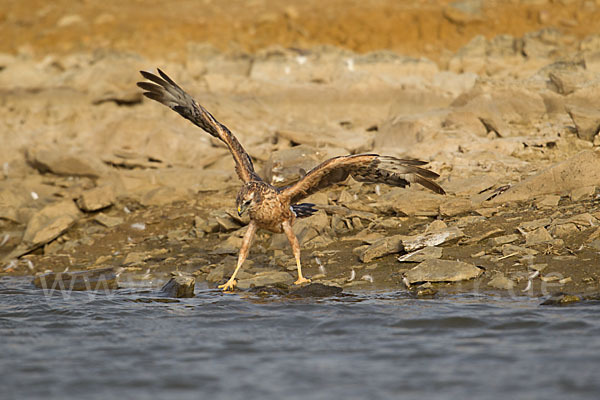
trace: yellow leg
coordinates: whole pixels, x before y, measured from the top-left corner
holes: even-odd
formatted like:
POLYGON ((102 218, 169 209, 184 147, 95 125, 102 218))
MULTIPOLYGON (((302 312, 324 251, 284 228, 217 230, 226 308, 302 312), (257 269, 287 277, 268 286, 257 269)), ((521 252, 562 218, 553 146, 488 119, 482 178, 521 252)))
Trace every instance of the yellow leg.
POLYGON ((303 283, 309 283, 311 279, 303 278, 300 257, 300 246, 297 238, 293 232, 291 225, 288 221, 284 221, 282 224, 285 233, 291 245, 296 262, 297 266, 298 275, 298 279, 293 284, 299 285, 303 283))
POLYGON ((233 289, 237 283, 235 278, 239 270, 247 257, 257 226, 252 220, 248 226, 248 230, 244 236, 241 248, 239 254, 238 258, 237 265, 232 275, 228 281, 225 284, 217 286, 225 291, 229 291, 233 289))

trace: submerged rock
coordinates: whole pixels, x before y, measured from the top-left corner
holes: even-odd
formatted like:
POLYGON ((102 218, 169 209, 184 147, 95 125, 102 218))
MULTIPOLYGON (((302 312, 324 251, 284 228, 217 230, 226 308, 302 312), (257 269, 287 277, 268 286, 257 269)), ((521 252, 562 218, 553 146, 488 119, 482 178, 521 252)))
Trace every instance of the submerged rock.
POLYGON ((572 295, 561 293, 554 295, 550 298, 541 303, 541 305, 565 305, 579 302, 582 300, 580 296, 572 295))
POLYGON ((194 297, 195 282, 195 278, 190 276, 174 276, 162 287, 160 291, 166 295, 170 297, 179 298, 189 298, 194 297))
POLYGON ((405 273, 405 277, 410 284, 421 282, 454 282, 476 278, 482 274, 483 270, 475 265, 459 261, 432 259, 428 259, 405 273))
POLYGON ((38 288, 42 289, 83 291, 86 290, 112 290, 118 288, 117 275, 113 267, 107 268, 100 268, 86 271, 50 273, 36 276, 32 283, 38 288))
POLYGON ((328 297, 337 295, 343 292, 343 288, 336 286, 331 286, 320 283, 312 283, 293 290, 289 293, 289 297, 309 298, 312 297, 328 297))

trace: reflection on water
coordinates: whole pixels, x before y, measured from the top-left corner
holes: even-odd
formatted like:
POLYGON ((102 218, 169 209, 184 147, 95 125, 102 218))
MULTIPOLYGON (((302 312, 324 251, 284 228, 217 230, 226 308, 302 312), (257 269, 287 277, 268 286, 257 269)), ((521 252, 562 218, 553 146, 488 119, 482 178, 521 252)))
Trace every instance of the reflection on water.
POLYGON ((83 292, 49 296, 31 287, 26 279, 4 278, 0 280, 0 327, 1 349, 0 380, 3 399, 48 398, 106 399, 115 398, 155 399, 207 397, 223 399, 269 398, 376 399, 380 398, 507 399, 595 398, 600 391, 597 368, 600 363, 600 324, 597 304, 587 304, 558 308, 538 306, 540 299, 509 299, 469 295, 429 300, 416 300, 399 293, 369 293, 332 299, 267 301, 197 289, 196 298, 164 302, 154 292, 135 289, 119 290, 111 294, 83 292))

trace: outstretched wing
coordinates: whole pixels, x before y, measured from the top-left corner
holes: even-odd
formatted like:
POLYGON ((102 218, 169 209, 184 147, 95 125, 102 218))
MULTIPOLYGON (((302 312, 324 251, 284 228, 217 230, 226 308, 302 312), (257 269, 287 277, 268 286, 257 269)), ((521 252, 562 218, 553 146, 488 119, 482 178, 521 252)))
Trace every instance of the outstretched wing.
POLYGON ((293 204, 310 195, 333 184, 339 183, 351 176, 358 181, 373 183, 382 183, 394 186, 404 187, 413 183, 417 183, 439 194, 445 194, 444 189, 431 180, 439 177, 437 173, 418 167, 428 163, 417 160, 406 160, 374 154, 360 154, 336 157, 325 161, 307 173, 304 177, 294 184, 282 189, 282 195, 287 196, 293 204))
POLYGON ((239 177, 243 182, 258 181, 262 179, 255 173, 253 164, 250 157, 236 138, 229 130, 228 128, 219 122, 203 107, 199 104, 170 78, 162 71, 158 69, 160 77, 145 71, 140 71, 141 75, 153 83, 147 82, 138 82, 137 85, 146 91, 143 95, 164 105, 175 111, 214 137, 218 138, 226 144, 234 158, 236 171, 239 177))

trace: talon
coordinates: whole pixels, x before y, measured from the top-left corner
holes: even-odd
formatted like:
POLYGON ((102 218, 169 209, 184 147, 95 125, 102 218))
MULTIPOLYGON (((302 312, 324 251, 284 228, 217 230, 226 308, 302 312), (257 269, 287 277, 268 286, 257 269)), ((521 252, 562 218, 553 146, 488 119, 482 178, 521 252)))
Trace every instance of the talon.
POLYGON ((224 292, 228 291, 232 291, 237 283, 235 280, 230 280, 225 283, 226 284, 218 285, 218 288, 223 289, 224 292))
POLYGON ((295 285, 299 285, 305 283, 310 283, 311 281, 312 280, 303 277, 299 277, 294 283, 295 285))

